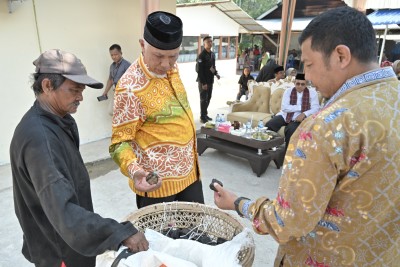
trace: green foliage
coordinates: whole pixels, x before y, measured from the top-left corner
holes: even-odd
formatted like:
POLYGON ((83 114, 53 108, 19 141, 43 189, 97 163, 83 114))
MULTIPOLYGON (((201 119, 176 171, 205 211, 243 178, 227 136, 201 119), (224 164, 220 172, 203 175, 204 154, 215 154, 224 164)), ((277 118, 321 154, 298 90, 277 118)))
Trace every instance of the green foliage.
POLYGON ((191 3, 204 2, 208 2, 205 0, 201 1, 203 0, 177 0, 176 3, 178 4, 191 3))
POLYGON ((247 13, 252 17, 255 19, 267 11, 272 7, 279 1, 277 0, 232 0, 247 13))

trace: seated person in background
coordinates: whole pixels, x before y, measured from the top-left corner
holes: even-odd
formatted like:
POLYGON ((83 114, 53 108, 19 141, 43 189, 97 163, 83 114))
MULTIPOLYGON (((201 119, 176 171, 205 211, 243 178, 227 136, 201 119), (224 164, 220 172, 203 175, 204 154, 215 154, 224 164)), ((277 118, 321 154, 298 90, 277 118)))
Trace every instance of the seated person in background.
POLYGON ((274 72, 275 78, 268 80, 268 82, 273 82, 271 83, 279 82, 280 80, 285 78, 285 74, 283 66, 278 66, 274 68, 274 72))
POLYGON ((389 61, 386 55, 383 55, 382 60, 380 67, 385 67, 392 66, 392 62, 389 61))
POLYGON ((400 60, 395 60, 392 66, 392 67, 398 79, 400 80, 400 60))
POLYGON ((286 72, 286 76, 285 80, 284 78, 285 82, 289 82, 290 83, 295 81, 295 78, 297 74, 297 70, 294 68, 288 68, 286 72))
POLYGON ((285 149, 286 151, 290 138, 302 121, 307 117, 317 112, 320 108, 318 95, 315 89, 307 88, 304 74, 298 73, 296 76, 295 87, 291 89, 286 89, 282 98, 281 111, 264 125, 270 130, 278 132, 282 126, 286 126, 284 131, 286 144, 285 149))
POLYGON ((250 69, 249 67, 245 67, 243 70, 243 72, 238 82, 239 86, 239 92, 238 92, 236 100, 239 101, 240 101, 241 96, 246 95, 246 101, 248 98, 248 81, 250 80, 254 80, 254 78, 250 73, 250 69))

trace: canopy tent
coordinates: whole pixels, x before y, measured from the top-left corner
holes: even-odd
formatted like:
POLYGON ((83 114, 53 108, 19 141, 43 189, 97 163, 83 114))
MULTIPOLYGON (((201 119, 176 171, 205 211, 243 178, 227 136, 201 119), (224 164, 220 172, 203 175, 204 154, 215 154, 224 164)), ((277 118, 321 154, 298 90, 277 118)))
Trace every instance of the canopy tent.
POLYGON ((392 24, 400 24, 400 9, 380 9, 368 15, 368 19, 370 20, 373 25, 386 25, 382 44, 379 59, 379 64, 381 64, 382 60, 383 53, 385 45, 386 37, 389 25, 392 24))

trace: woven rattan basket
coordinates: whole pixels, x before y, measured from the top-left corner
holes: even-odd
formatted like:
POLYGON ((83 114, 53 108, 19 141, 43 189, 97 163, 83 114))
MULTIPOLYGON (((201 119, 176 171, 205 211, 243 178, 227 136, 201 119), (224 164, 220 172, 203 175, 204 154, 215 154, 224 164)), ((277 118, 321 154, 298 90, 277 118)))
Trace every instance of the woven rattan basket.
MULTIPOLYGON (((216 208, 202 204, 187 202, 170 202, 152 205, 145 207, 129 215, 126 219, 132 222, 136 228, 143 231, 148 228, 160 232, 171 227, 182 228, 191 228, 199 226, 199 230, 204 231, 208 236, 230 240, 244 229, 243 225, 229 214, 216 208), (210 222, 206 228, 201 229, 203 220, 210 222)), ((251 244, 245 247, 242 247, 237 256, 240 264, 245 267, 251 267, 254 259, 255 251, 253 238, 250 235, 251 244)))

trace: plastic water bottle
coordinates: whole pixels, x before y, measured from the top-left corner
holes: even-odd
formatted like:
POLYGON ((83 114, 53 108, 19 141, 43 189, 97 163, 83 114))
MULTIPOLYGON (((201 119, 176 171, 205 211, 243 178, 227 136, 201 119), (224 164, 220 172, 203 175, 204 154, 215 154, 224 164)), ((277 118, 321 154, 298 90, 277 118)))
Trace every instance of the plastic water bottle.
POLYGON ((246 124, 246 129, 250 130, 252 125, 251 126, 251 122, 249 119, 246 124))
POLYGON ((219 126, 221 119, 220 114, 217 114, 215 121, 215 129, 217 130, 219 126))
POLYGON ((258 125, 258 129, 260 132, 263 127, 264 129, 264 124, 262 120, 259 120, 258 125))
POLYGON ((226 115, 222 114, 221 113, 220 122, 225 122, 226 120, 225 121, 225 116, 226 115))
POLYGON ((245 130, 246 128, 245 135, 246 137, 250 137, 251 135, 251 128, 252 126, 250 118, 245 125, 245 130))

